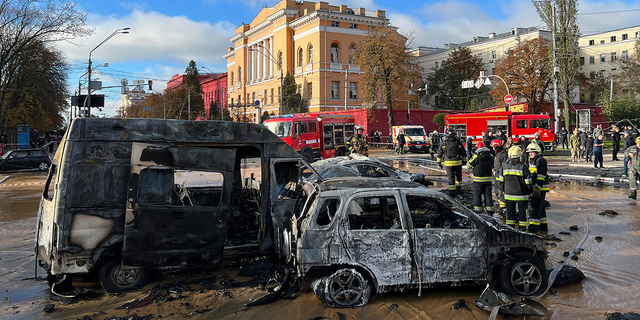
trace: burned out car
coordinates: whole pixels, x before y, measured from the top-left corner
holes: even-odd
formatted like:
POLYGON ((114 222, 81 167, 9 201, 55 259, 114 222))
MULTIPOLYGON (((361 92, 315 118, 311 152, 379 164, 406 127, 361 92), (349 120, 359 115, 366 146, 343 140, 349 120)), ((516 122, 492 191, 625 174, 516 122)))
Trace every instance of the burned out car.
POLYGON ((527 297, 541 294, 547 289, 548 275, 545 266, 546 253, 541 237, 519 231, 501 224, 495 218, 476 214, 448 196, 415 183, 381 178, 350 178, 349 180, 329 179, 315 185, 304 185, 308 196, 299 213, 294 214, 292 226, 292 253, 299 275, 312 280, 312 289, 327 307, 356 307, 365 305, 371 293, 443 285, 468 285, 491 284, 509 295, 527 297))
POLYGON ((52 276, 63 282, 74 275, 96 275, 105 290, 112 292, 121 292, 142 286, 152 268, 209 263, 213 260, 282 254, 284 224, 289 224, 301 185, 302 176, 313 172, 298 153, 263 126, 255 124, 217 121, 189 121, 150 119, 110 119, 76 118, 67 131, 53 160, 38 211, 35 250, 41 266, 52 276))
POLYGON ((318 172, 323 179, 336 178, 359 177, 376 177, 398 179, 416 182, 426 186, 433 185, 433 182, 427 179, 424 174, 411 174, 395 168, 379 160, 356 154, 352 154, 348 156, 340 156, 314 162, 311 164, 318 172))

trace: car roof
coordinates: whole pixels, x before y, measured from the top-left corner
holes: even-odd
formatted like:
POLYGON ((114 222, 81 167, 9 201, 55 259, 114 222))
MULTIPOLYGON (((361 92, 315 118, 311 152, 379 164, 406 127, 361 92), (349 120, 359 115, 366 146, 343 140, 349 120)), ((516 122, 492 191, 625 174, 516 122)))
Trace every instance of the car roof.
POLYGON ((367 177, 348 177, 344 178, 330 178, 318 183, 318 187, 319 191, 354 189, 360 190, 367 189, 395 189, 399 188, 406 189, 424 189, 436 193, 435 191, 427 189, 426 187, 421 184, 414 182, 397 179, 376 177, 375 178, 367 177))
POLYGON ((43 151, 43 152, 45 151, 40 148, 31 148, 27 149, 14 149, 6 151, 6 153, 12 152, 25 151, 43 151))

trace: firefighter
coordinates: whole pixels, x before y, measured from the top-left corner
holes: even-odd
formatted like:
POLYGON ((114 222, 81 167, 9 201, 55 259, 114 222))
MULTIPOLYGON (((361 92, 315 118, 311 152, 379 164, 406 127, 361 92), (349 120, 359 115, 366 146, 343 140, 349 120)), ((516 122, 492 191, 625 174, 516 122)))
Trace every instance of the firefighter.
POLYGON ((507 209, 507 215, 506 224, 515 228, 517 223, 520 230, 527 231, 527 221, 526 212, 531 192, 532 184, 530 171, 521 160, 522 150, 519 146, 513 146, 508 151, 508 158, 502 166, 499 175, 497 179, 503 191, 507 209), (518 214, 516 217, 516 207, 517 206, 518 214))
POLYGON ((508 154, 507 149, 503 148, 501 140, 496 139, 491 143, 491 147, 492 147, 495 153, 494 166, 494 178, 495 193, 499 203, 499 208, 502 210, 506 210, 506 203, 504 197, 504 191, 501 187, 501 184, 496 181, 503 163, 508 159, 508 154))
POLYGON ((532 210, 529 212, 528 227, 528 231, 532 233, 536 233, 539 231, 548 231, 548 227, 545 206, 544 207, 546 193, 549 191, 549 180, 547 162, 542 155, 539 145, 532 143, 525 149, 529 154, 529 171, 531 174, 532 184, 533 190, 531 200, 531 206, 532 210))
POLYGON ((467 159, 463 145, 456 136, 456 132, 451 128, 447 133, 447 137, 442 142, 438 150, 437 159, 438 166, 442 169, 443 165, 442 164, 443 158, 446 173, 448 178, 449 188, 449 195, 453 197, 461 191, 462 169, 462 165, 467 162, 467 159))
POLYGON ((366 139, 364 135, 364 128, 360 125, 356 127, 356 134, 348 141, 347 146, 350 152, 351 153, 355 153, 364 155, 368 157, 368 145, 366 139))
POLYGON ((479 213, 483 211, 482 203, 483 204, 482 198, 484 195, 484 208, 489 216, 494 214, 494 207, 492 195, 492 170, 494 163, 494 157, 492 154, 490 149, 485 146, 483 142, 478 142, 476 146, 476 153, 469 161, 467 167, 473 170, 473 201, 474 211, 479 213))
POLYGON ((624 153, 625 159, 629 158, 628 173, 628 177, 631 193, 628 197, 635 200, 637 199, 637 184, 636 180, 640 178, 640 136, 634 140, 636 144, 626 149, 624 153))
POLYGON ((435 159, 435 154, 437 151, 440 145, 440 139, 439 134, 437 130, 434 130, 430 138, 430 152, 432 160, 435 159))

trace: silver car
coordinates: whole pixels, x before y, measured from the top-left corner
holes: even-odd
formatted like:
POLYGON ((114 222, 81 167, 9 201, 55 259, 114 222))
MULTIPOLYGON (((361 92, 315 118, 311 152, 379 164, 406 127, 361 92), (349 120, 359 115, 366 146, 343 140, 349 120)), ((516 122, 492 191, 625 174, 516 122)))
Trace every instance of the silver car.
POLYGON ((492 217, 476 214, 448 196, 413 182, 381 178, 351 178, 345 179, 330 179, 314 185, 306 184, 307 199, 299 212, 292 219, 291 252, 300 276, 312 279, 312 289, 327 307, 358 307, 367 304, 370 294, 410 288, 422 288, 440 285, 464 285, 491 284, 509 295, 526 297, 541 294, 546 290, 548 279, 545 263, 547 253, 544 248, 542 238, 507 227, 492 217))

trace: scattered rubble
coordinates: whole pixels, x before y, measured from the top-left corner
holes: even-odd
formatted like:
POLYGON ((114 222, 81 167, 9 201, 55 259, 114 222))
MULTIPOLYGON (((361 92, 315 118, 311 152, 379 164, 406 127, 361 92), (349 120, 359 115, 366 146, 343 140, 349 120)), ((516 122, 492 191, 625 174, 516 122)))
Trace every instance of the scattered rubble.
POLYGON ((466 304, 466 301, 463 299, 461 299, 456 302, 456 303, 452 305, 452 308, 455 310, 463 309, 468 311, 472 311, 471 310, 466 304))
MULTIPOLYGON (((560 287, 569 284, 579 283, 586 278, 582 271, 574 267, 567 265, 563 265, 557 274, 555 279, 551 287, 560 287)), ((550 272, 551 270, 547 270, 550 272)))
POLYGON ((558 245, 554 242, 545 242, 544 244, 545 246, 549 246, 554 247, 558 245))
POLYGON ((621 312, 617 312, 609 311, 606 315, 606 319, 609 320, 640 320, 640 314, 636 313, 626 313, 622 314, 621 312))
POLYGON ((568 235, 572 234, 568 231, 562 231, 560 232, 559 233, 559 234, 568 235))
POLYGON ((619 214, 616 211, 612 210, 606 210, 601 212, 600 211, 599 215, 606 215, 615 216, 619 214))
POLYGON ((578 256, 574 254, 574 255, 571 256, 571 259, 576 261, 580 258, 578 256))
POLYGON ((601 240, 602 242, 603 238, 602 236, 597 236, 596 235, 595 240, 600 242, 601 240))
POLYGON ((55 305, 53 304, 47 304, 43 309, 43 310, 45 313, 49 313, 52 312, 55 307, 55 305))
POLYGON ((567 257, 568 255, 569 257, 570 253, 569 251, 565 251, 563 254, 563 256, 567 257))
POLYGON ((571 225, 569 229, 574 231, 578 230, 578 226, 576 225, 571 225))
POLYGON ((553 234, 549 234, 543 237, 544 240, 555 241, 561 241, 563 240, 559 238, 553 234))

